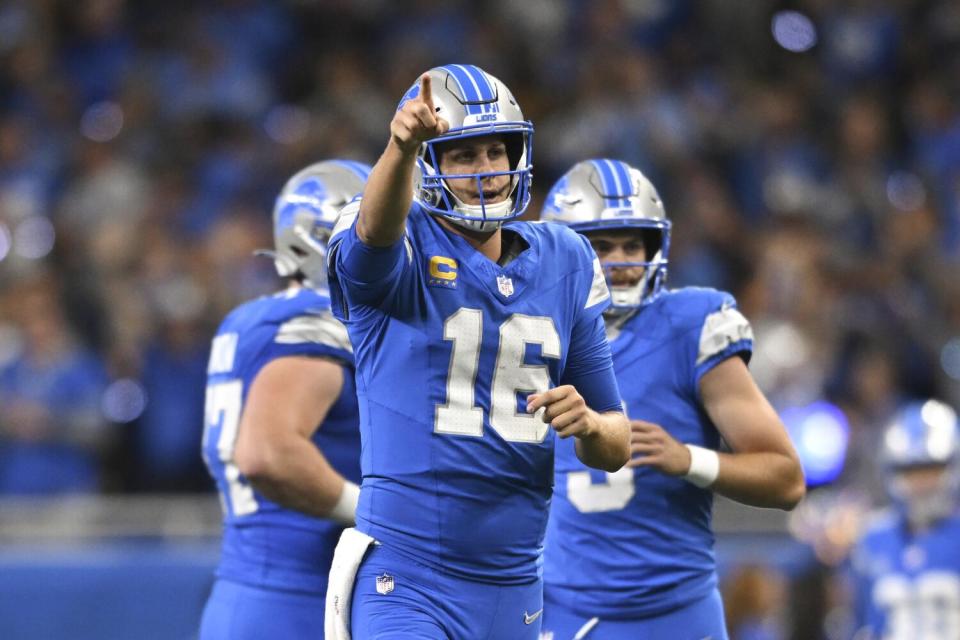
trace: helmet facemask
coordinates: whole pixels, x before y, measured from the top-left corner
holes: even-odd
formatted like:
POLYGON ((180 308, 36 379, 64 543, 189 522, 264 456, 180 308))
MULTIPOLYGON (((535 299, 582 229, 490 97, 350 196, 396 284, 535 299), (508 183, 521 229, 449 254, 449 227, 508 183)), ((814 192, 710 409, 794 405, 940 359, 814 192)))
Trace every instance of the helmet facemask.
POLYGON ((611 305, 607 310, 609 315, 617 316, 634 310, 656 298, 665 286, 668 262, 663 256, 669 251, 669 227, 641 227, 633 225, 622 227, 607 227, 602 230, 611 231, 625 229, 639 230, 645 249, 645 259, 634 261, 606 261, 600 260, 611 296, 611 305), (643 273, 637 281, 631 284, 617 284, 616 269, 636 269, 642 267, 643 273))
POLYGON ((480 131, 467 135, 460 135, 453 138, 442 137, 429 141, 423 145, 422 157, 418 164, 422 176, 417 197, 423 207, 432 213, 439 215, 466 229, 485 232, 495 230, 505 222, 522 215, 530 201, 530 167, 526 150, 532 137, 532 131, 508 131, 491 134, 488 128, 484 127, 480 131), (440 167, 444 152, 456 146, 458 140, 473 138, 488 135, 499 135, 506 148, 507 170, 478 173, 443 173, 440 167), (510 176, 507 196, 498 202, 490 203, 485 200, 484 180, 499 176, 510 176), (480 201, 476 204, 467 204, 450 187, 449 180, 473 179, 480 201))
POLYGON ((299 275, 302 284, 315 289, 326 290, 328 278, 327 259, 328 257, 327 244, 332 231, 332 227, 317 222, 309 233, 303 226, 294 227, 293 233, 300 243, 290 245, 290 251, 301 258, 294 276, 299 275))

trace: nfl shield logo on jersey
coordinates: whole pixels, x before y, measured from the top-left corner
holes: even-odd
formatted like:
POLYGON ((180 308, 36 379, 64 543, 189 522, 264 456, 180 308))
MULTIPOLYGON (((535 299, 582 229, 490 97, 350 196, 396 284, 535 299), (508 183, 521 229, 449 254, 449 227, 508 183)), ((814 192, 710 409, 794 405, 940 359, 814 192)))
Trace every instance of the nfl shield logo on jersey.
POLYGON ((394 589, 394 578, 386 573, 376 578, 376 588, 378 593, 384 595, 391 593, 394 589))
POLYGON ((514 290, 512 279, 506 276, 502 275, 497 275, 497 283, 499 291, 503 296, 508 297, 513 294, 514 290))

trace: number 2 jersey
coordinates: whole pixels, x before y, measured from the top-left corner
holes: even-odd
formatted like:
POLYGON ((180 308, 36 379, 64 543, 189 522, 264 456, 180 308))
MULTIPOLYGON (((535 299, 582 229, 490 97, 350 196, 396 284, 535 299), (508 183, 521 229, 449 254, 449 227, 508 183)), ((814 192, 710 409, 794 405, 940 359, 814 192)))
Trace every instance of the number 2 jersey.
POLYGON ((353 380, 352 353, 345 327, 330 314, 328 297, 308 288, 298 288, 250 301, 233 310, 223 321, 213 341, 209 364, 203 456, 218 488, 224 511, 224 528, 221 558, 217 573, 218 577, 259 587, 325 595, 332 556, 343 525, 281 507, 253 489, 239 471, 233 458, 239 423, 247 393, 258 372, 273 359, 292 356, 325 357, 343 363, 343 390, 312 439, 335 470, 354 483, 360 483, 358 414, 353 380))
MULTIPOLYGON (((659 615, 705 597, 717 586, 711 523, 713 494, 678 477, 671 477, 649 468, 624 468, 614 474, 584 468, 567 442, 558 441, 555 492, 546 540, 544 578, 549 596, 583 616, 613 619, 633 619, 659 615)), ((752 330, 730 295, 709 289, 686 288, 662 293, 631 316, 611 340, 615 370, 628 417, 659 424, 678 441, 717 450, 721 438, 700 404, 699 380, 718 363, 736 355, 748 360, 752 349, 752 330)))
POLYGON ((960 638, 960 514, 953 515, 935 524, 925 532, 912 534, 899 514, 892 509, 881 513, 872 522, 852 554, 851 565, 856 597, 855 606, 857 637, 873 640, 944 640, 960 638))
POLYGON ((346 321, 354 348, 361 425, 363 481, 357 514, 357 528, 411 559, 465 579, 504 584, 523 584, 537 580, 553 479, 553 438, 540 418, 526 413, 526 395, 566 383, 599 386, 581 393, 595 411, 619 410, 620 402, 600 315, 610 299, 596 256, 584 238, 561 226, 522 222, 505 225, 503 234, 518 233, 527 247, 504 267, 490 260, 413 203, 403 239, 391 248, 378 249, 362 244, 355 231, 359 201, 343 211, 330 243, 335 268, 330 271, 334 312, 346 321), (372 264, 378 265, 380 276, 356 273, 372 264))

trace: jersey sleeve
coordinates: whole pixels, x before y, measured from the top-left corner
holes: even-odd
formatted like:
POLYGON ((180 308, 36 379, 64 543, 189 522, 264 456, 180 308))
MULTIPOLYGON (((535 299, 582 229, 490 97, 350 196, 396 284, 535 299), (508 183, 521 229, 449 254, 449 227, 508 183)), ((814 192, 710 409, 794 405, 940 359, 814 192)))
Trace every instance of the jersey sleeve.
POLYGON ((308 313, 290 318, 280 324, 273 339, 266 348, 265 361, 291 356, 326 357, 334 359, 352 368, 354 362, 352 349, 346 327, 335 318, 331 312, 325 311, 318 313, 308 313))
POLYGON ((357 236, 356 225, 359 217, 360 199, 356 199, 341 210, 329 242, 329 283, 334 312, 342 320, 348 319, 349 305, 358 304, 376 306, 389 297, 404 275, 411 270, 413 259, 412 247, 406 234, 393 245, 386 247, 374 247, 366 244, 357 236))
POLYGON ((735 299, 730 294, 711 291, 700 331, 692 334, 695 340, 691 347, 694 352, 693 361, 693 382, 695 388, 699 388, 700 379, 717 365, 729 358, 736 355, 748 362, 752 354, 753 344, 753 332, 749 322, 737 308, 735 299))
POLYGON ((602 316, 597 315, 591 318, 583 316, 574 328, 571 339, 570 351, 561 381, 562 384, 569 384, 575 387, 590 408, 597 412, 618 411, 622 410, 622 401, 613 365, 611 352, 602 316))

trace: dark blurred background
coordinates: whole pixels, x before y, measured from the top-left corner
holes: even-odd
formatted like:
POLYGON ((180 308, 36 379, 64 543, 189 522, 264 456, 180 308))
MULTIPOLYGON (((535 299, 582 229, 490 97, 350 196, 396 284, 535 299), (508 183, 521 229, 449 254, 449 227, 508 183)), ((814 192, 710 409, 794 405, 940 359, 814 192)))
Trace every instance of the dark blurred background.
MULTIPOLYGON (((674 224, 669 284, 710 286, 732 291, 757 332, 752 373, 785 418, 817 488, 790 520, 718 504, 719 551, 733 636, 749 640, 843 638, 845 601, 837 571, 866 509, 885 500, 875 463, 878 434, 899 403, 932 395, 960 405, 960 4, 952 0, 807 0, 527 0, 519 1, 255 0, 1 0, 0 5, 0 496, 0 534, 6 559, 33 580, 23 543, 51 537, 59 545, 137 539, 216 539, 215 499, 200 456, 206 360, 214 328, 233 305, 281 286, 269 263, 251 252, 271 244, 271 201, 287 177, 310 162, 338 156, 373 163, 387 141, 389 121, 400 97, 424 69, 449 62, 475 63, 506 82, 535 126, 533 219, 549 186, 572 164, 587 157, 612 156, 637 165, 657 184, 674 224)), ((216 551, 183 562, 208 574, 216 551)), ((0 586, 9 604, 29 600, 21 588, 0 586)), ((0 611, 0 630, 17 628, 15 608, 0 611)))

